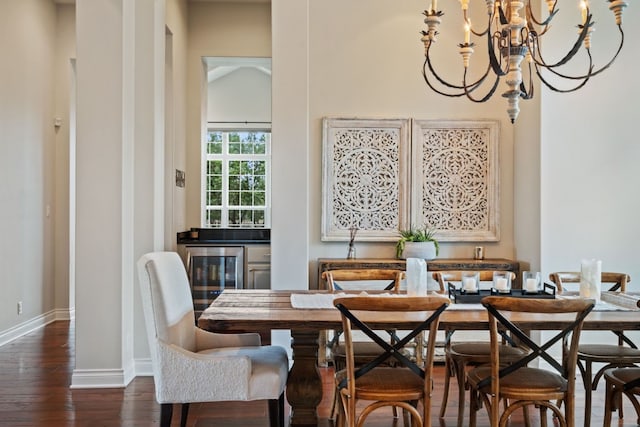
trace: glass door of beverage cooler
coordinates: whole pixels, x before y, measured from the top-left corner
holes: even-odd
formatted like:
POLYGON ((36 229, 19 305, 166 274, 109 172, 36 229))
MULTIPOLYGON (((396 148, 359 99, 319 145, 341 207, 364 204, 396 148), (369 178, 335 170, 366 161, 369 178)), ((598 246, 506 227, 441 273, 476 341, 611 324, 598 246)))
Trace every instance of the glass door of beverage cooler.
POLYGON ((191 287, 196 320, 200 315, 224 289, 243 289, 243 277, 244 263, 243 256, 244 250, 243 246, 235 247, 194 247, 186 247, 187 259, 187 270, 191 287))

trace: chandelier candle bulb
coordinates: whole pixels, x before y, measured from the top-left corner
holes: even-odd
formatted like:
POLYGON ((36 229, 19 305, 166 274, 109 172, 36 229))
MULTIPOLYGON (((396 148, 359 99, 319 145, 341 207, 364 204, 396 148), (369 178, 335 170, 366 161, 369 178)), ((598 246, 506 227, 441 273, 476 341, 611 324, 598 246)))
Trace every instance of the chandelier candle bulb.
POLYGON ((437 10, 437 0, 431 0, 431 10, 434 12, 438 11, 437 10))
POLYGON ((583 26, 585 24, 587 20, 588 6, 586 1, 581 1, 580 5, 581 9, 582 17, 582 22, 583 26))
POLYGON ((471 25, 470 20, 468 20, 465 25, 464 28, 464 42, 465 44, 469 44, 470 42, 470 31, 471 25))

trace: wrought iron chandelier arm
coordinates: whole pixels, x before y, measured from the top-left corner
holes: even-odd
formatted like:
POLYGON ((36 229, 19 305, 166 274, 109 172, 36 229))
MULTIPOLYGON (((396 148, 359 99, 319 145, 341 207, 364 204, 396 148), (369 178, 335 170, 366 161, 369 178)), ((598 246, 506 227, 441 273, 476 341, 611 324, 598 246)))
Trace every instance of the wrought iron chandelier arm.
POLYGON ((533 75, 532 70, 532 64, 531 61, 528 65, 529 77, 529 88, 527 91, 524 82, 524 81, 520 83, 520 89, 522 93, 521 98, 526 100, 533 99, 534 95, 534 88, 532 76, 533 75))
POLYGON ((526 7, 527 21, 533 23, 538 26, 545 27, 545 29, 540 34, 544 34, 547 30, 549 24, 552 20, 559 10, 556 9, 554 4, 553 10, 549 14, 544 21, 539 21, 533 13, 530 1, 526 7))
MULTIPOLYGON (((465 95, 465 93, 464 92, 454 93, 447 93, 440 90, 433 86, 433 85, 429 80, 426 70, 426 62, 424 68, 423 66, 422 74, 425 81, 429 88, 438 94, 449 97, 460 97, 465 95)), ((436 79, 440 80, 438 76, 437 75, 432 73, 436 78, 436 79)), ((451 85, 446 85, 452 88, 455 88, 455 86, 451 85)), ((461 89, 463 88, 459 87, 457 88, 461 89)))
POLYGON ((488 66, 484 74, 476 81, 466 86, 456 85, 448 82, 441 78, 439 74, 434 69, 429 55, 426 55, 422 73, 425 81, 431 89, 442 95, 453 97, 465 96, 465 90, 472 92, 481 85, 489 74, 491 70, 490 66, 488 66), (450 94, 442 91, 435 88, 429 80, 427 73, 427 68, 438 82, 447 88, 460 90, 460 92, 450 94))
POLYGON ((536 65, 541 67, 558 76, 564 79, 571 80, 584 80, 597 75, 609 68, 614 63, 622 49, 624 44, 624 33, 622 27, 618 26, 621 35, 620 42, 616 51, 612 58, 603 66, 595 71, 593 70, 594 66, 592 60, 590 49, 586 49, 589 57, 589 71, 587 74, 572 76, 562 73, 554 69, 557 65, 555 64, 551 65, 547 65, 542 58, 541 52, 539 53, 540 57, 538 58, 534 58, 536 65))
POLYGON ((590 76, 595 76, 599 74, 603 71, 607 69, 614 63, 622 49, 624 44, 624 33, 621 25, 617 25, 620 32, 621 37, 620 39, 620 43, 616 52, 609 62, 600 68, 595 71, 589 73, 590 76))
MULTIPOLYGON (((447 82, 441 79, 430 66, 429 68, 431 73, 442 85, 452 89, 458 89, 460 92, 452 93, 448 93, 438 89, 432 84, 428 77, 426 69, 428 61, 429 60, 425 60, 425 64, 422 71, 423 77, 428 86, 435 92, 441 95, 449 97, 460 97, 465 96, 465 87, 458 85, 454 85, 447 82)), ((472 85, 470 90, 471 92, 481 85, 484 79, 488 75, 488 71, 484 76, 472 85)))
POLYGON ((533 55, 533 58, 537 65, 541 66, 548 69, 561 66, 569 62, 578 52, 589 32, 589 27, 592 25, 591 20, 591 15, 589 15, 578 37, 571 50, 559 61, 553 64, 548 64, 544 61, 540 45, 538 41, 538 34, 535 32, 529 33, 532 35, 528 40, 527 45, 531 53, 537 51, 537 55, 533 55), (537 45, 537 50, 534 49, 537 45))
MULTIPOLYGON (((498 84, 500 80, 500 76, 496 76, 493 86, 487 94, 483 97, 479 99, 474 98, 471 94, 472 94, 472 90, 467 90, 468 87, 465 82, 464 88, 466 97, 473 102, 478 103, 483 103, 490 99, 493 95, 497 88, 498 84)), ((465 69, 463 81, 466 82, 467 69, 465 69)))
POLYGON ((528 91, 524 84, 524 78, 520 84, 520 92, 523 92, 520 94, 520 98, 525 99, 533 99, 534 92, 533 79, 533 72, 531 68, 532 64, 533 65, 530 61, 528 66, 529 70, 529 89, 528 91))
POLYGON ((500 49, 500 44, 501 36, 499 32, 496 32, 494 35, 487 38, 488 42, 488 53, 489 57, 490 65, 494 73, 499 77, 506 75, 506 71, 502 69, 501 61, 497 58, 494 47, 494 43, 498 43, 498 49, 500 49))
MULTIPOLYGON (((567 89, 560 89, 554 86, 547 81, 542 75, 540 71, 540 67, 536 64, 535 66, 537 75, 543 84, 550 89, 555 92, 562 93, 568 93, 576 91, 584 86, 588 81, 593 74, 588 74, 583 78, 579 84, 571 88, 567 89)), ((559 74, 553 70, 548 70, 557 75, 559 74)))
MULTIPOLYGON (((491 25, 487 25, 486 29, 480 32, 474 30, 470 24, 469 29, 469 31, 473 34, 478 37, 482 37, 487 34, 491 31, 491 25)), ((470 23, 469 19, 467 15, 467 11, 466 8, 463 12, 463 21, 467 23, 470 23)), ((491 17, 489 17, 489 22, 491 22, 491 17)))

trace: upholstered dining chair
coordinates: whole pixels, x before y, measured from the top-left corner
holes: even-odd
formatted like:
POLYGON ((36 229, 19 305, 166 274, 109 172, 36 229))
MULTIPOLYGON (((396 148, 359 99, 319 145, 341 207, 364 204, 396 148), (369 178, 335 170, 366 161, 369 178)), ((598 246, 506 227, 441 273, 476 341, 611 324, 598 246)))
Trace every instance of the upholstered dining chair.
MULTIPOLYGON (((327 289, 333 292, 338 292, 346 290, 366 291, 377 290, 384 290, 394 293, 399 291, 401 282, 405 275, 404 270, 390 269, 343 269, 329 270, 322 273, 321 278, 326 281, 327 289)), ((346 368, 346 351, 342 336, 342 330, 334 330, 332 338, 328 343, 329 357, 333 362, 336 373, 346 368)), ((380 354, 380 347, 375 343, 368 340, 353 341, 356 365, 360 365, 370 361, 380 354)), ((335 418, 339 403, 338 393, 334 393, 334 401, 330 417, 335 418)), ((391 339, 393 332, 389 330, 391 339)), ((394 409, 394 417, 397 413, 394 409)))
POLYGON ((605 371, 603 375, 606 383, 605 402, 604 427, 611 427, 611 412, 622 407, 622 395, 627 396, 631 402, 636 412, 636 424, 640 425, 640 403, 638 399, 640 396, 640 368, 636 367, 626 367, 622 368, 610 368, 605 371))
MULTIPOLYGON (((589 427, 592 402, 592 393, 596 390, 600 380, 606 370, 613 367, 623 367, 632 366, 640 363, 640 349, 621 331, 611 331, 618 336, 617 343, 580 344, 578 348, 578 367, 581 373, 585 390, 585 427, 589 427), (593 376, 592 368, 594 363, 604 364, 593 376)), ((554 272, 549 274, 549 279, 555 284, 559 293, 568 292, 570 286, 576 286, 580 281, 581 276, 580 272, 554 272)), ((601 283, 610 285, 608 291, 626 292, 626 286, 631 280, 630 276, 624 273, 604 272, 601 275, 601 283)), ((618 413, 622 417, 622 407, 618 413)))
POLYGON ((542 427, 547 425, 547 410, 551 410, 561 426, 575 427, 575 381, 578 343, 584 320, 594 306, 594 301, 587 299, 536 299, 494 296, 489 296, 482 299, 482 303, 488 311, 491 347, 491 362, 489 366, 485 365, 474 368, 468 372, 467 379, 470 390, 470 427, 476 427, 476 413, 484 405, 487 409, 492 427, 503 427, 508 424, 510 416, 515 410, 533 405, 539 407, 542 427), (548 315, 558 316, 567 315, 567 326, 548 340, 539 344, 533 341, 512 319, 517 314, 519 322, 526 322, 527 319, 540 322, 548 315), (532 351, 518 360, 507 364, 502 363, 499 350, 502 345, 501 328, 508 330, 514 338, 523 342, 532 351), (570 336, 569 345, 564 356, 560 356, 560 362, 547 352, 556 343, 562 343, 566 336, 570 336), (528 364, 540 359, 550 365, 549 369, 542 367, 533 367, 528 364), (505 404, 504 412, 500 412, 500 402, 505 404))
POLYGON ((218 334, 205 331, 194 326, 194 309, 185 268, 178 254, 173 252, 155 252, 142 255, 137 264, 143 308, 152 362, 156 399, 161 405, 161 426, 170 426, 174 403, 182 404, 181 426, 185 426, 190 402, 268 400, 270 427, 284 426, 284 391, 288 374, 288 358, 285 350, 278 346, 261 346, 260 336, 256 333, 240 334, 218 334))
POLYGON ((433 363, 436 337, 440 316, 449 304, 449 300, 442 296, 413 297, 403 296, 354 296, 337 298, 333 302, 341 313, 346 352, 346 368, 336 374, 336 383, 341 401, 341 405, 337 425, 341 427, 346 423, 350 427, 361 427, 371 412, 385 406, 399 407, 410 414, 413 426, 431 426, 431 403, 433 363), (372 322, 389 315, 396 316, 400 313, 415 315, 417 326, 398 341, 390 343, 385 335, 381 336, 372 326, 372 322), (356 367, 353 343, 353 334, 354 330, 359 330, 371 338, 380 348, 378 356, 368 363, 356 367), (426 330, 428 333, 425 362, 421 367, 403 354, 402 348, 426 330), (358 415, 356 412, 356 404, 360 401, 370 401, 358 415), (392 367, 380 365, 389 358, 395 359, 398 366, 392 367), (417 410, 418 402, 422 402, 422 414, 417 410))
MULTIPOLYGON (((465 402, 465 395, 468 388, 466 384, 466 372, 468 368, 490 363, 491 359, 491 348, 488 334, 486 341, 453 341, 454 330, 446 330, 445 335, 445 378, 442 401, 439 416, 444 419, 447 406, 451 380, 452 376, 456 378, 458 387, 458 403, 457 426, 462 427, 464 418, 465 402)), ((504 345, 499 347, 501 359, 504 363, 518 359, 528 353, 527 349, 507 341, 504 345)), ((434 280, 438 282, 441 288, 446 289, 449 282, 460 282, 464 271, 439 271, 432 274, 434 280)), ((481 282, 493 281, 493 270, 484 270, 479 272, 479 277, 481 282)), ((515 272, 505 272, 510 273, 512 283, 515 278, 515 272)))

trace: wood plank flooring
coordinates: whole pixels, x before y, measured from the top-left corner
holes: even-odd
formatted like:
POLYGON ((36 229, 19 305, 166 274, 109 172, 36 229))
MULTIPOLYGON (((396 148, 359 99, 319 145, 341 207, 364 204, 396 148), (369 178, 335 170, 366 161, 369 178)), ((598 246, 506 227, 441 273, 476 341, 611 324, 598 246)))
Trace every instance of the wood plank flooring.
MULTIPOLYGON (((88 426, 158 426, 160 406, 155 402, 153 380, 149 377, 137 377, 126 389, 93 389, 71 390, 69 386, 74 365, 74 322, 58 321, 5 345, 0 348, 0 426, 88 426)), ((191 404, 189 426, 243 427, 268 426, 266 403, 260 402, 191 404)), ((453 386, 445 420, 438 417, 443 378, 443 366, 438 366, 435 388, 433 426, 456 426, 457 389, 453 386)), ((319 409, 321 427, 331 427, 334 423, 327 419, 331 408, 333 383, 331 368, 321 369, 324 383, 324 398, 319 409)), ((402 422, 394 421, 389 410, 382 409, 369 419, 367 426, 376 427, 401 426, 402 422)), ((594 396, 592 426, 602 426, 604 392, 602 385, 594 396)), ((626 420, 619 421, 614 414, 614 426, 636 426, 635 414, 630 404, 625 403, 626 420)), ((583 425, 583 393, 578 386, 577 405, 577 426, 583 425)), ((478 418, 478 427, 489 426, 486 414, 481 411, 478 418)), ((511 426, 525 425, 519 415, 512 418, 511 426)), ((173 425, 179 425, 179 408, 175 408, 173 425)))

